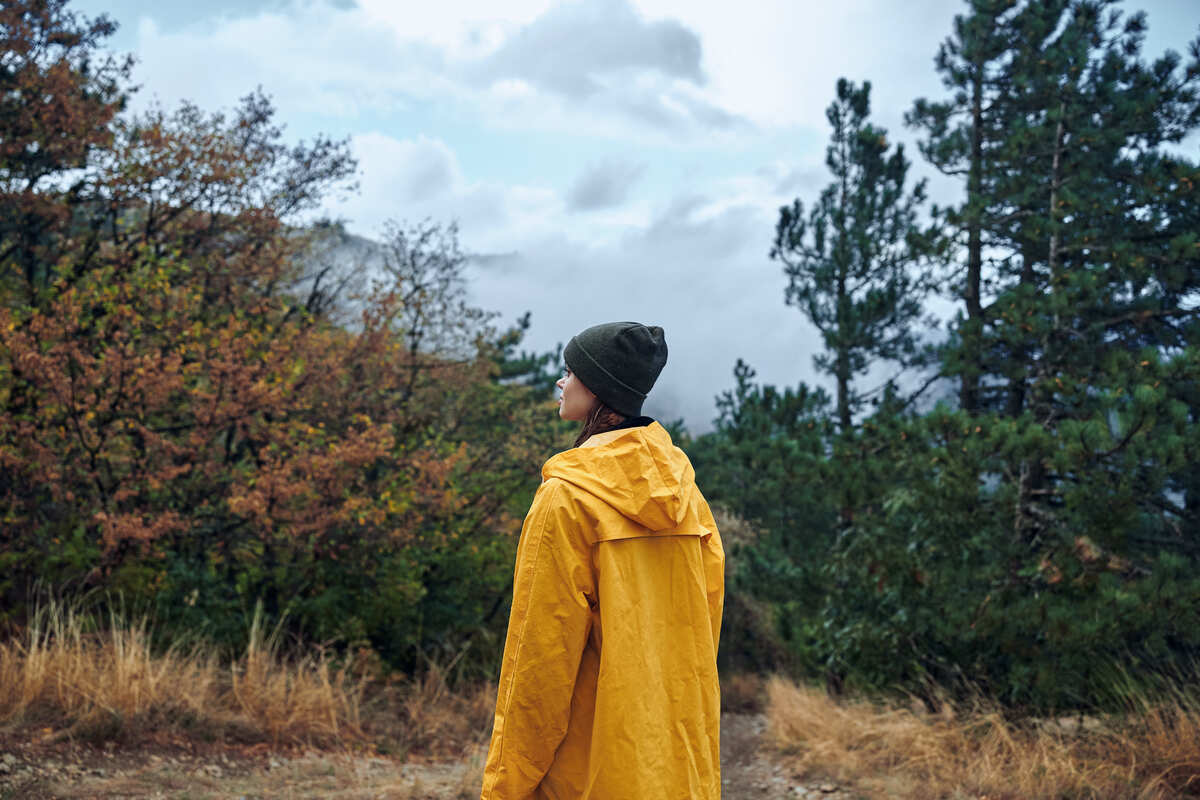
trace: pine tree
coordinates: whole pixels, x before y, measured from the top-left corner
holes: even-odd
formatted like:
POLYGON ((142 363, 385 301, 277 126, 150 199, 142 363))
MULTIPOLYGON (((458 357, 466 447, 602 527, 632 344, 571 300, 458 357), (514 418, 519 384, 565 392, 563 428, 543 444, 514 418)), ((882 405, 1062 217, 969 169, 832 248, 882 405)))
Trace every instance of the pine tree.
POLYGON ((837 83, 837 97, 825 112, 833 131, 825 160, 834 180, 807 211, 800 199, 781 209, 771 257, 782 262, 788 279, 785 301, 800 308, 822 334, 826 352, 814 359, 817 369, 832 375, 836 382, 836 414, 843 433, 852 429, 854 415, 866 397, 851 384, 880 359, 907 366, 917 362, 921 353, 914 329, 922 314, 922 302, 929 276, 918 268, 921 252, 915 245, 917 213, 926 196, 923 180, 909 190, 905 185, 909 164, 902 145, 889 146, 885 130, 869 122, 870 82, 859 87, 844 78, 837 83))
POLYGON ((735 387, 718 395, 716 429, 685 444, 709 501, 748 524, 721 529, 728 552, 727 636, 722 639, 723 661, 731 666, 772 670, 800 664, 812 671, 819 668, 811 652, 811 627, 816 624, 825 592, 821 574, 836 528, 836 498, 828 490, 828 452, 831 435, 830 399, 824 391, 806 386, 780 389, 755 382, 755 371, 739 358, 734 370, 735 387))
MULTIPOLYGON (((1006 48, 990 55, 992 127, 983 126, 980 201, 944 217, 959 226, 970 272, 970 224, 978 224, 984 297, 974 334, 961 325, 944 354, 950 369, 979 366, 977 405, 937 410, 901 432, 913 451, 893 451, 896 481, 884 486, 878 513, 863 513, 832 554, 837 576, 824 613, 822 648, 852 676, 877 684, 968 681, 1011 703, 1046 708, 1097 702, 1113 673, 1123 671, 1144 687, 1162 674, 1193 675, 1200 648, 1200 552, 1196 462, 1200 454, 1196 387, 1200 378, 1200 253, 1195 185, 1200 166, 1169 147, 1200 128, 1200 43, 1192 46, 1189 64, 1172 52, 1150 62, 1141 59, 1145 16, 1118 14, 1115 2, 1051 1, 992 6, 988 32, 1006 48)), ((953 139, 927 139, 926 154, 951 153, 970 186, 970 124, 953 139)), ((959 119, 969 119, 969 91, 952 102, 959 119)))
POLYGON ((965 250, 965 262, 954 285, 954 295, 964 304, 955 331, 960 342, 944 372, 961 375, 959 407, 974 412, 987 402, 981 395, 981 379, 986 372, 981 335, 985 323, 984 300, 984 250, 989 243, 989 223, 1006 213, 999 206, 995 188, 999 167, 995 150, 1007 134, 1007 95, 1010 82, 1009 60, 1013 34, 1005 20, 1015 6, 1014 0, 968 0, 968 13, 954 17, 954 34, 941 45, 934 62, 951 97, 940 101, 917 100, 906 116, 906 123, 926 133, 918 148, 927 161, 944 174, 964 181, 965 197, 959 205, 932 209, 932 215, 949 238, 965 250))
MULTIPOLYGON (((999 280, 1010 287, 998 295, 986 337, 1008 357, 997 365, 1009 381, 1008 416, 1028 414, 1031 422, 1051 430, 1099 419, 1110 392, 1132 392, 1141 378, 1139 372, 1186 343, 1177 325, 1195 314, 1180 302, 1200 289, 1189 267, 1198 261, 1186 248, 1191 237, 1171 198, 1195 167, 1162 152, 1162 144, 1173 142, 1200 123, 1196 69, 1180 71, 1180 57, 1171 53, 1149 65, 1139 59, 1145 27, 1144 14, 1123 18, 1112 2, 1028 3, 1010 21, 1017 33, 1011 71, 1014 89, 1008 103, 1018 113, 1000 150, 1007 168, 997 187, 1010 211, 993 235, 1014 256, 1001 267, 999 280), (1132 360, 1134 369, 1116 368, 1132 360)), ((1055 515, 1070 485, 1088 483, 1077 471, 1067 475, 1046 457, 1022 459, 1016 467, 1015 535, 1032 543, 1048 528, 1062 528, 1055 515)), ((1107 471, 1103 463, 1093 463, 1083 474, 1107 471)), ((1146 485, 1148 496, 1162 492, 1146 485)))

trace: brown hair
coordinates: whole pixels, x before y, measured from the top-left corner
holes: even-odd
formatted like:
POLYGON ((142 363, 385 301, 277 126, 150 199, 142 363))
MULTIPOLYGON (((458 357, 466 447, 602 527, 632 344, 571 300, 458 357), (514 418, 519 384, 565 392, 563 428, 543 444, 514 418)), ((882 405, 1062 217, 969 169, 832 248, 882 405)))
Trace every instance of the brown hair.
POLYGON ((612 430, 628 419, 612 409, 597 398, 595 405, 589 413, 574 443, 574 447, 578 447, 593 435, 612 430))

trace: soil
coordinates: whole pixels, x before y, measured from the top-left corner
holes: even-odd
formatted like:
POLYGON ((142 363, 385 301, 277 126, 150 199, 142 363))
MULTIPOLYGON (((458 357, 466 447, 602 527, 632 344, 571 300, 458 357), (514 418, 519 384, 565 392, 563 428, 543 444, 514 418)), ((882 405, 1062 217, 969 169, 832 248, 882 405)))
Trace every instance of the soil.
MULTIPOLYGON (((125 748, 109 741, 101 747, 63 737, 47 728, 33 734, 0 733, 0 800, 116 800, 120 798, 188 799, 249 798, 386 798, 390 800, 472 800, 478 796, 484 751, 478 746, 457 760, 431 760, 413 756, 401 760, 353 751, 336 752, 273 748, 266 745, 241 746, 193 741, 181 737, 147 738, 125 748)), ((856 800, 864 796, 850 788, 793 773, 779 755, 763 740, 767 722, 762 714, 726 713, 722 720, 723 800, 856 800)))
POLYGON ((858 800, 863 797, 852 788, 809 776, 796 774, 778 753, 764 741, 766 718, 761 714, 746 714, 724 713, 722 717, 721 741, 723 800, 858 800))

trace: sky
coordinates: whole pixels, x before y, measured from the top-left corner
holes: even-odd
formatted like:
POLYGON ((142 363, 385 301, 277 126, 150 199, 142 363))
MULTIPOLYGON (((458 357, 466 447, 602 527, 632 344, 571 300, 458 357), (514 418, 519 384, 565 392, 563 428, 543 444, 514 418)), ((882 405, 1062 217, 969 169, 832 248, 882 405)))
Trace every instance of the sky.
MULTIPOLYGON (((169 109, 187 99, 210 111, 228 109, 257 86, 271 96, 289 141, 323 134, 348 140, 359 165, 357 192, 330 197, 322 211, 364 237, 379 238, 386 222, 457 221, 463 248, 474 255, 469 278, 474 302, 509 322, 530 311, 529 349, 550 350, 590 324, 630 319, 664 327, 671 356, 645 408, 660 419, 683 418, 694 433, 711 427, 715 395, 731 387, 734 362, 744 358, 767 384, 832 386, 811 364, 820 337, 797 309, 785 305, 782 267, 767 257, 780 207, 798 197, 809 204, 828 180, 823 161, 828 128, 824 115, 839 77, 872 83, 872 116, 913 158, 912 178, 929 177, 932 200, 953 201, 958 187, 927 169, 901 119, 915 98, 944 95, 932 59, 964 4, 959 0, 838 0, 754 0, 738 4, 704 0, 443 0, 433 3, 389 0, 77 0, 71 7, 90 16, 106 13, 121 25, 109 46, 136 56, 134 110, 156 103, 169 109)), ((1193 0, 1140 0, 1124 7, 1148 12, 1147 56, 1184 49, 1200 32, 1200 12, 1193 0)))

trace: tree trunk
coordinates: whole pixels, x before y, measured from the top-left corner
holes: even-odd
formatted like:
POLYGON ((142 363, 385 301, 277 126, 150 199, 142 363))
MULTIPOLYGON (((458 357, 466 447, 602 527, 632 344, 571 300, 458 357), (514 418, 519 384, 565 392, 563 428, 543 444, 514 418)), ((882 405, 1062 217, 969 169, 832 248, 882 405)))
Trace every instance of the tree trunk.
MULTIPOLYGON (((1032 372, 1032 364, 1028 363, 1031 353, 1030 348, 1022 344, 1016 346, 1010 358, 1020 363, 1022 368, 1019 374, 1010 381, 1008 393, 1007 414, 1010 418, 1018 418, 1024 409, 1027 391, 1027 375, 1032 372)), ((1034 268, 1035 257, 1033 243, 1027 240, 1021 245, 1022 269, 1019 281, 1020 285, 1032 285, 1037 277, 1034 268)), ((1012 324, 1018 324, 1015 320, 1012 324)))
MULTIPOLYGON (((1041 529, 1041 519, 1033 499, 1045 486, 1045 470, 1041 460, 1029 459, 1020 463, 1014 525, 1014 532, 1018 540, 1030 544, 1036 540, 1041 529)), ((1060 236, 1058 221, 1059 192, 1062 182, 1062 155, 1065 132, 1064 122, 1065 102, 1060 102, 1058 121, 1055 130, 1050 179, 1049 214, 1051 231, 1047 254, 1049 291, 1054 292, 1058 288, 1060 236)), ((1049 390, 1041 389, 1052 378, 1057 369, 1050 341, 1061 323, 1056 310, 1052 328, 1042 339, 1042 351, 1034 371, 1032 406, 1036 419, 1045 425, 1053 425, 1053 399, 1048 397, 1049 390)))
MULTIPOLYGON (((1064 127, 1063 116, 1065 112, 1065 102, 1061 102, 1059 110, 1059 118, 1056 126, 1054 147, 1052 159, 1050 203, 1049 216, 1051 223, 1051 235, 1047 259, 1049 276, 1052 289, 1056 287, 1059 270, 1058 259, 1061 239, 1058 222, 1059 191, 1061 183, 1061 162, 1065 131, 1064 127)), ((1056 316, 1056 326, 1056 330, 1058 321, 1056 316)))
MULTIPOLYGON (((840 341, 838 342, 835 366, 836 387, 837 395, 837 410, 840 427, 843 434, 850 431, 852 423, 852 417, 849 394, 850 366, 849 346, 845 340, 844 323, 839 323, 839 329, 840 341)), ((846 304, 846 280, 844 271, 839 277, 837 288, 838 304, 839 308, 844 308, 846 304)))
POLYGON ((963 342, 967 364, 962 376, 960 407, 969 413, 977 411, 980 403, 979 392, 980 376, 983 370, 981 344, 983 313, 981 294, 982 256, 982 222, 980 210, 982 202, 982 162, 983 158, 982 135, 982 104, 983 82, 982 65, 977 65, 972 80, 972 107, 971 150, 968 181, 967 216, 968 250, 967 274, 964 295, 967 318, 962 328, 963 342))
POLYGON ((840 214, 835 218, 838 230, 835 251, 837 262, 837 284, 836 291, 838 340, 836 354, 835 376, 837 383, 837 408, 840 427, 843 434, 850 432, 852 421, 849 393, 850 367, 849 340, 847 329, 851 322, 847 315, 850 308, 847 283, 852 266, 850 252, 849 231, 846 222, 846 210, 849 206, 848 165, 850 158, 847 145, 848 133, 839 130, 840 145, 842 152, 840 182, 841 197, 839 206, 840 214))

